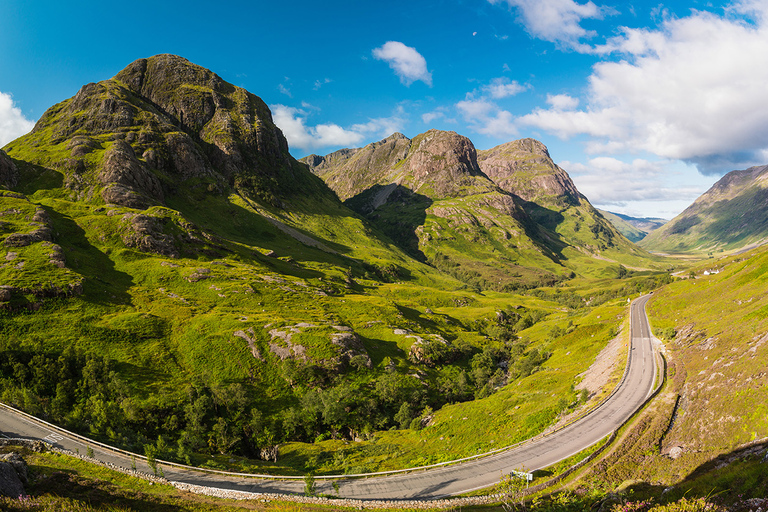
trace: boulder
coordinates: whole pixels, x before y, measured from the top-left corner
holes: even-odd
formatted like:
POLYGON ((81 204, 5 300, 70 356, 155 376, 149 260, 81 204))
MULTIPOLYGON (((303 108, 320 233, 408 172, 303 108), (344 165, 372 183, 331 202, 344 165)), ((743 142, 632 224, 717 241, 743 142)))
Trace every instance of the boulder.
POLYGON ((21 496, 26 496, 24 484, 28 483, 26 463, 19 453, 11 453, 0 456, 0 495, 12 498, 17 498, 21 496))

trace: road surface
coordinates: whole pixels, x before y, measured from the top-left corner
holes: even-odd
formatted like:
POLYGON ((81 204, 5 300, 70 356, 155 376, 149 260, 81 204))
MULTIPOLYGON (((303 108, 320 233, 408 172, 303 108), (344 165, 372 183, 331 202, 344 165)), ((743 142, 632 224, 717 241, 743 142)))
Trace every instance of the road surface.
MULTIPOLYGON (((591 413, 562 429, 497 454, 449 466, 394 475, 345 480, 342 476, 335 480, 339 487, 339 495, 344 498, 380 500, 419 499, 432 499, 455 495, 490 486, 499 482, 502 475, 524 468, 529 471, 546 468, 591 446, 607 436, 629 418, 647 399, 653 391, 656 369, 652 337, 644 306, 651 295, 645 295, 633 301, 630 307, 631 321, 631 344, 627 371, 624 379, 610 398, 591 413)), ((150 472, 143 460, 111 451, 4 408, 0 406, 0 437, 20 437, 44 439, 59 447, 85 454, 90 445, 97 459, 125 467, 135 464, 137 469, 150 472)), ((170 480, 225 489, 262 493, 302 494, 304 490, 304 479, 273 479, 244 477, 202 472, 168 466, 163 466, 164 475, 170 480)), ((330 480, 323 480, 318 477, 316 481, 318 493, 335 494, 330 480)))

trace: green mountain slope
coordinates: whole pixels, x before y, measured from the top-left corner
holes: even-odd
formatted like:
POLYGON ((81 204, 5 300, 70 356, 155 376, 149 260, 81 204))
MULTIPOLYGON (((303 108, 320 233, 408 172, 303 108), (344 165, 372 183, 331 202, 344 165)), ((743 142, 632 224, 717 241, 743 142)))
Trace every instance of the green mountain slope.
POLYGON ((478 153, 478 163, 483 172, 504 190, 522 199, 525 211, 540 227, 541 237, 562 263, 579 274, 598 276, 605 275, 607 263, 614 263, 614 270, 620 264, 641 268, 646 268, 658 265, 647 253, 631 243, 602 216, 577 189, 566 172, 554 163, 546 148, 541 142, 531 139, 520 139, 478 153))
POLYGON ((679 215, 644 239, 640 245, 651 251, 700 253, 718 251, 735 251, 750 245, 764 243, 768 236, 768 166, 759 166, 740 171, 733 171, 727 174, 679 215))
POLYGON ((674 393, 668 404, 670 411, 676 405, 672 425, 659 441, 660 453, 644 461, 642 467, 650 481, 660 481, 664 485, 689 474, 691 470, 721 454, 728 454, 738 446, 768 436, 768 378, 765 371, 768 361, 768 297, 765 292, 768 278, 768 251, 761 248, 746 254, 708 262, 694 269, 696 277, 675 282, 655 293, 647 308, 655 331, 664 338, 670 364, 670 392, 674 393))
POLYGON ((453 132, 431 130, 410 140, 399 134, 359 149, 343 150, 324 157, 312 155, 303 159, 350 207, 371 221, 413 256, 480 288, 504 290, 554 283, 569 273, 548 246, 536 240, 538 229, 513 196, 494 184, 478 167, 476 151, 470 140, 453 132))
MULTIPOLYGON (((471 325, 442 316, 421 318, 414 306, 480 306, 484 317, 489 306, 456 289, 466 286, 411 258, 362 218, 341 204, 333 192, 288 154, 285 140, 260 99, 179 57, 164 55, 134 62, 114 78, 85 86, 76 96, 49 109, 31 133, 7 145, 0 162, 0 206, 0 372, 2 400, 62 424, 140 451, 148 443, 179 461, 196 454, 235 453, 265 458, 279 441, 312 440, 319 435, 358 435, 411 420, 427 406, 437 409, 448 399, 437 391, 442 370, 455 362, 465 365, 490 342, 471 325), (339 412, 324 411, 322 402, 341 393, 355 400, 339 412), (387 375, 398 393, 377 391, 375 383, 387 375), (408 376, 423 371, 423 382, 408 376)), ((459 399, 469 400, 488 383, 468 378, 459 399)), ((492 366, 501 356, 488 356, 492 366)))
MULTIPOLYGON (((486 410, 539 386, 544 400, 527 403, 513 421, 494 422, 501 439, 515 439, 541 430, 577 401, 571 383, 613 334, 625 305, 618 292, 605 295, 599 314, 583 307, 588 299, 567 294, 577 310, 566 319, 565 305, 538 297, 472 291, 467 285, 410 256, 394 225, 423 218, 430 207, 437 211, 427 233, 445 239, 444 252, 463 258, 464 268, 503 278, 515 262, 497 270, 496 263, 524 246, 526 279, 552 281, 563 268, 525 233, 527 218, 512 196, 491 183, 474 164, 471 143, 463 154, 448 151, 459 137, 435 132, 415 141, 402 188, 389 192, 381 222, 373 223, 344 205, 326 185, 288 154, 285 140, 260 99, 179 57, 163 55, 134 62, 114 78, 83 87, 78 95, 48 109, 31 133, 10 143, 0 155, 0 363, 0 400, 93 437, 161 458, 252 471, 290 472, 360 470, 425 463, 440 457, 464 456, 490 447, 457 419, 471 413, 490 422, 486 410), (426 454, 418 436, 442 437, 427 425, 432 414, 460 437, 450 451, 435 442, 426 454), (532 375, 549 362, 558 362, 546 384, 532 375), (586 357, 562 362, 575 347, 586 357), (548 334, 555 325, 568 336, 556 339, 548 334)), ((367 193, 356 198, 363 206, 376 198, 367 193)))
POLYGON ((610 212, 602 210, 597 210, 608 220, 629 240, 636 243, 643 239, 651 232, 657 229, 668 221, 658 218, 639 218, 610 212))

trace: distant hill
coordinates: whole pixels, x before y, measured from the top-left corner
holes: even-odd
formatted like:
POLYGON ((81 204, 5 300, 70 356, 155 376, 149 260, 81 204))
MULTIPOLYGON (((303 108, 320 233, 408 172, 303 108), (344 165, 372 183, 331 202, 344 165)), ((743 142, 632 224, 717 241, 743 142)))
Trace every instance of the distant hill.
POLYGON ((601 210, 597 210, 608 220, 626 237, 633 242, 638 242, 650 233, 665 224, 667 220, 659 218, 639 218, 621 214, 601 210))
POLYGON ((733 171, 724 176, 682 213, 643 239, 640 245, 648 250, 666 252, 695 252, 732 251, 763 243, 768 239, 768 166, 756 166, 745 170, 733 171))

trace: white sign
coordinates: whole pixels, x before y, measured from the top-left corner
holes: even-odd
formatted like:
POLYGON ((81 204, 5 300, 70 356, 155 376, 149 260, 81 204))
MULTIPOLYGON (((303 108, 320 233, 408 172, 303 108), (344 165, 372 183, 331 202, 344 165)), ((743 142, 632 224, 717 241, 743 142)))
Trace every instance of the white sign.
POLYGON ((510 473, 516 476, 529 482, 533 480, 533 475, 534 474, 525 472, 513 470, 510 473))

